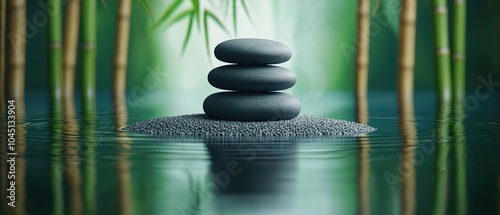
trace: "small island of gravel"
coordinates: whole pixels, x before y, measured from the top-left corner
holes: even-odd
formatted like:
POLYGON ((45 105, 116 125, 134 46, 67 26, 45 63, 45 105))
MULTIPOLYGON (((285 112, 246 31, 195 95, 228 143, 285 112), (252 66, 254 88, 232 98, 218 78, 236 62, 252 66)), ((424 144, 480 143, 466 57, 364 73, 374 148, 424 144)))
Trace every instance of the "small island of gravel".
POLYGON ((310 116, 298 116, 290 120, 245 122, 241 121, 230 121, 211 118, 203 114, 194 114, 190 115, 163 117, 152 119, 126 126, 123 130, 132 132, 143 133, 162 136, 185 136, 208 137, 218 136, 239 137, 285 137, 308 136, 352 136, 371 132, 377 129, 372 127, 354 122, 336 119, 310 116))

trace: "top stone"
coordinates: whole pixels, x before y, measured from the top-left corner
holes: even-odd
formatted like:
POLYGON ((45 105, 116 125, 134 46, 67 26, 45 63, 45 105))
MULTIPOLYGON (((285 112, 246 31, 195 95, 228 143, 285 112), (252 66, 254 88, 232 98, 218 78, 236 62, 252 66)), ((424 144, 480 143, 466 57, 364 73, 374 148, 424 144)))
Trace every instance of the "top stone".
POLYGON ((244 38, 242 39, 234 39, 225 41, 216 46, 214 51, 216 58, 224 62, 230 63, 249 64, 277 64, 286 62, 291 58, 292 52, 289 47, 279 42, 264 39, 248 38, 244 38))

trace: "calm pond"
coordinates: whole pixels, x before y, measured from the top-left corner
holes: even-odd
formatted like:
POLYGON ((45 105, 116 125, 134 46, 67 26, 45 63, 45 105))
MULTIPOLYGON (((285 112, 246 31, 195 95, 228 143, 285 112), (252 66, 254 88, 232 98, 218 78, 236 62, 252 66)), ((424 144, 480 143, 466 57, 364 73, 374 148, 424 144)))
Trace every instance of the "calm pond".
POLYGON ((5 174, 9 167, 5 154, 7 147, 5 127, 2 132, 2 214, 140 214, 230 214, 316 214, 500 214, 500 110, 496 96, 478 102, 476 107, 462 110, 437 108, 433 92, 419 92, 415 94, 414 111, 399 111, 396 92, 370 92, 368 106, 357 110, 353 94, 338 92, 295 93, 304 106, 301 114, 356 121, 361 118, 379 130, 357 137, 227 139, 160 137, 118 131, 118 127, 156 117, 202 113, 201 103, 208 92, 175 93, 153 92, 128 98, 126 105, 112 102, 109 92, 99 92, 95 113, 84 113, 77 97, 75 107, 61 112, 51 112, 46 94, 27 92, 25 103, 25 116, 17 107, 16 153, 16 208, 11 208, 6 204, 11 201, 6 196, 9 181, 5 174))

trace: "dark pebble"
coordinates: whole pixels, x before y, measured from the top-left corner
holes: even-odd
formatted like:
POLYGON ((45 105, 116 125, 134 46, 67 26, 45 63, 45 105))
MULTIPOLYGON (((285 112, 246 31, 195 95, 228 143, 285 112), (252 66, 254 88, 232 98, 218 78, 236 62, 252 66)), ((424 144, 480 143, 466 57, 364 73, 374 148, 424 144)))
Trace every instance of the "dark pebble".
POLYGON ((293 119, 301 112, 301 106, 299 100, 294 96, 286 93, 270 92, 265 93, 253 92, 219 92, 211 95, 206 98, 203 104, 204 111, 209 117, 226 120, 237 121, 269 121, 293 119))
POLYGON ((220 89, 246 91, 268 91, 285 90, 295 85, 297 79, 294 72, 286 68, 275 66, 238 65, 226 65, 213 69, 208 75, 208 81, 213 86, 220 89))
POLYGON ((264 39, 248 38, 241 39, 234 39, 225 41, 217 45, 214 50, 216 58, 224 62, 244 64, 279 64, 288 61, 292 55, 291 49, 287 46, 279 42, 264 39))

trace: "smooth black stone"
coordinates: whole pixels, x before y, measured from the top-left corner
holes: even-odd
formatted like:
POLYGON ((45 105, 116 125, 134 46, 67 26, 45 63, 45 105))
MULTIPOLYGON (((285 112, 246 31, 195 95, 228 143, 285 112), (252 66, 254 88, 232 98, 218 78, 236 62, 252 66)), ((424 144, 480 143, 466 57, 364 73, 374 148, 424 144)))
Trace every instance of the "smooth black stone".
POLYGON ((294 96, 289 94, 276 92, 268 92, 264 93, 256 92, 219 92, 211 95, 206 98, 203 104, 204 111, 209 117, 226 120, 237 121, 271 121, 292 119, 299 115, 301 108, 300 101, 294 96))
POLYGON ((287 46, 279 42, 264 39, 248 38, 244 38, 240 39, 234 39, 225 41, 217 45, 214 51, 216 58, 224 62, 246 64, 279 64, 288 61, 292 55, 291 49, 287 46))
POLYGON ((254 65, 228 65, 214 68, 208 75, 208 81, 213 86, 220 89, 246 91, 268 91, 285 90, 295 85, 297 79, 294 72, 286 68, 276 66, 254 65))

